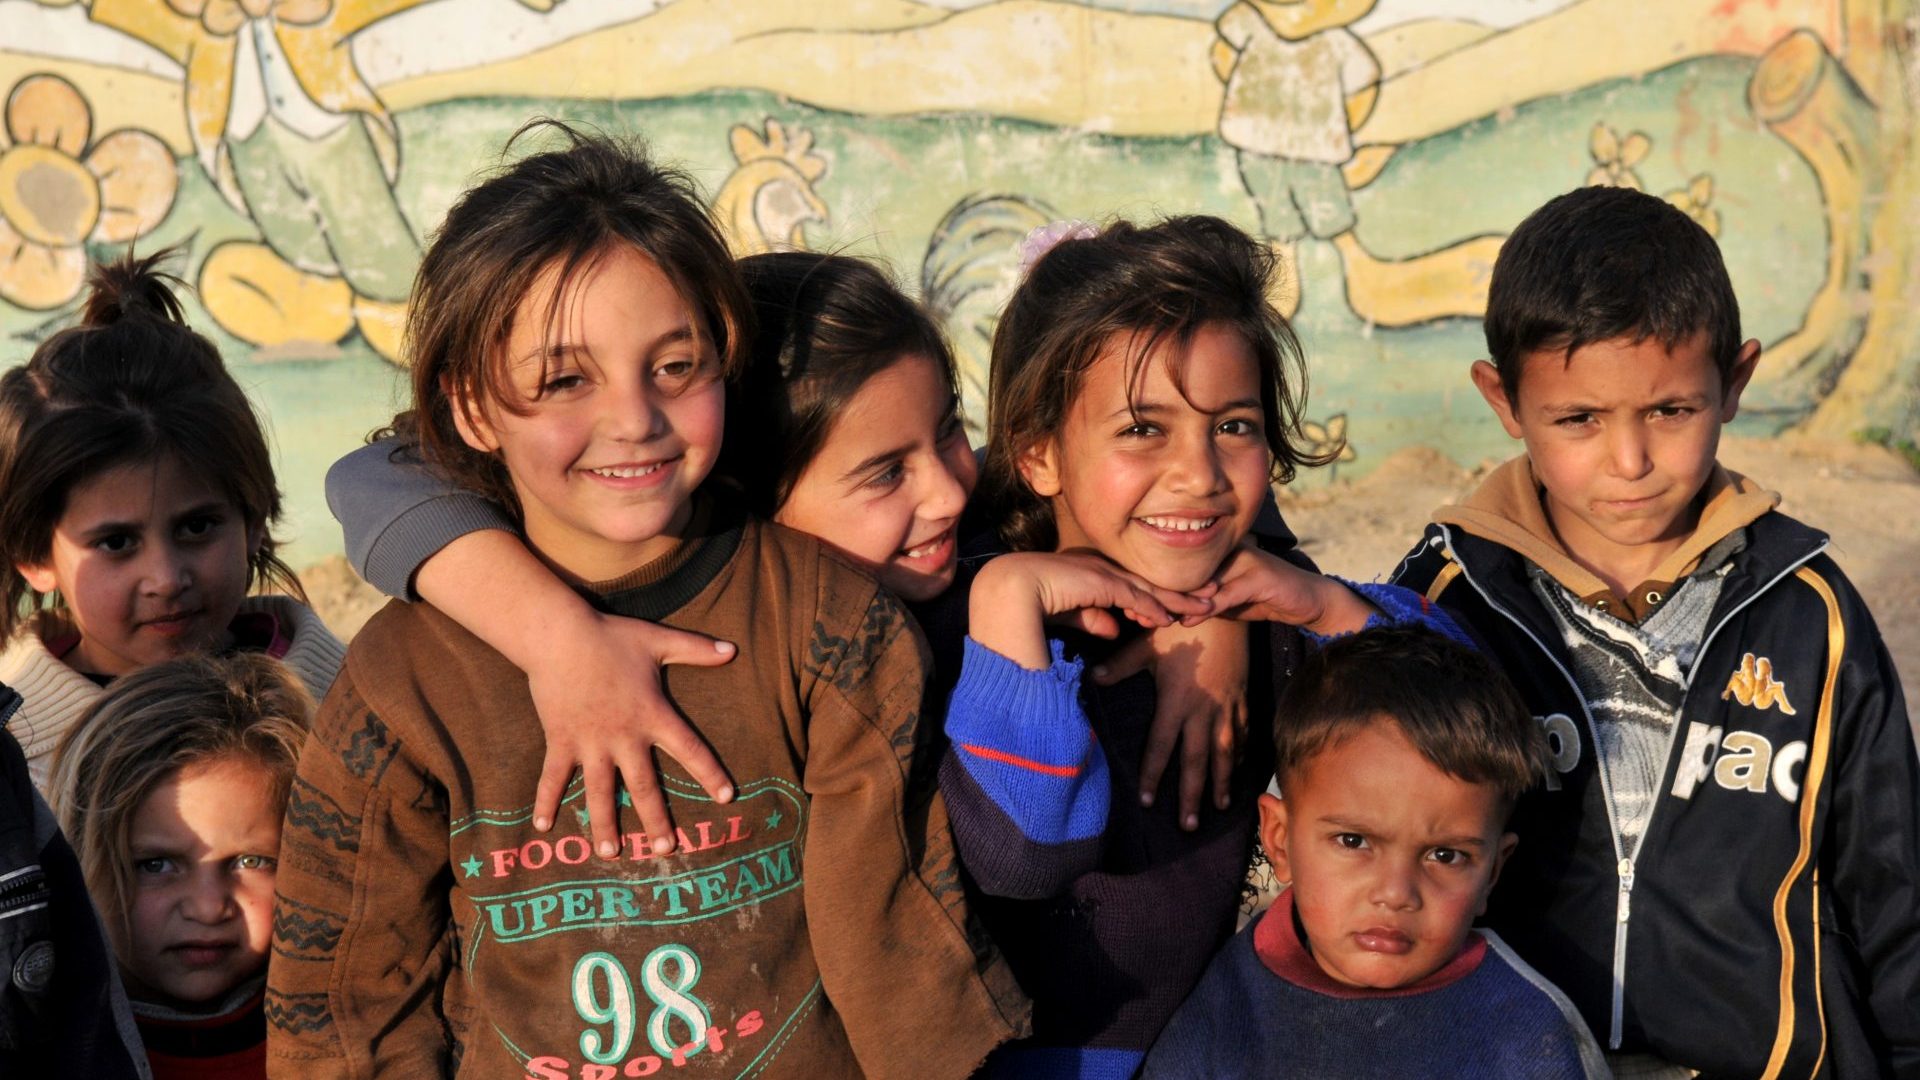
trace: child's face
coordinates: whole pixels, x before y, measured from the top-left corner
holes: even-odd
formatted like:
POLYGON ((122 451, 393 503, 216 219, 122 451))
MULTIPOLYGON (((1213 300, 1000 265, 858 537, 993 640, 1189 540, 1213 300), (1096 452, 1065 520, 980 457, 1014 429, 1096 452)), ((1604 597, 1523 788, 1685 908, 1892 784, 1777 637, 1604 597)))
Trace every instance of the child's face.
POLYGON ((1183 350, 1177 341, 1164 341, 1148 356, 1135 396, 1127 385, 1126 338, 1116 335, 1085 374, 1060 431, 1023 456, 1019 466, 1030 488, 1052 503, 1061 549, 1090 548, 1160 587, 1188 592, 1204 584, 1248 532, 1268 491, 1271 461, 1264 430, 1259 363, 1241 334, 1219 323, 1199 327, 1183 350), (1175 385, 1169 366, 1183 372, 1186 395, 1175 385))
POLYGON ((262 541, 261 530, 248 528, 236 506, 210 483, 170 456, 104 471, 73 487, 55 528, 47 562, 16 567, 34 589, 44 593, 59 590, 82 640, 64 659, 76 669, 104 675, 117 675, 188 654, 218 650, 246 593, 250 556, 262 541))
POLYGON ((955 577, 958 522, 977 479, 977 466, 951 393, 934 358, 911 354, 896 361, 863 384, 836 417, 816 456, 805 467, 775 518, 779 522, 827 541, 868 568, 889 590, 909 601, 926 601, 948 589, 955 577))
POLYGON ((1388 989, 1409 985, 1435 972, 1459 954, 1474 918, 1483 912, 1500 867, 1516 842, 1503 828, 1504 806, 1494 787, 1468 783, 1439 769, 1418 752, 1393 721, 1378 720, 1310 759, 1283 779, 1284 798, 1260 797, 1261 837, 1279 879, 1292 882, 1293 901, 1317 964, 1331 979, 1348 986, 1388 989))
POLYGON ((135 996, 144 1000, 196 1004, 211 1002, 263 969, 270 943, 276 870, 284 808, 272 796, 272 776, 264 766, 245 758, 229 757, 187 766, 156 787, 135 810, 128 854, 136 881, 130 901, 131 940, 121 944, 121 962, 135 996))
POLYGON ((1749 341, 1742 348, 1725 388, 1702 333, 1671 350, 1656 339, 1614 339, 1582 346, 1569 358, 1558 352, 1538 352, 1525 358, 1515 401, 1509 401, 1491 364, 1483 360, 1474 366, 1473 379, 1509 434, 1524 441, 1536 477, 1545 489, 1547 514, 1569 554, 1604 572, 1617 565, 1625 577, 1656 565, 1683 542, 1697 524, 1697 498, 1714 468, 1721 426, 1736 416, 1740 395, 1758 360, 1759 342, 1749 341))
POLYGON ((517 307, 503 358, 510 390, 528 412, 521 416, 482 401, 460 429, 469 446, 501 455, 521 505, 528 539, 550 562, 579 581, 615 578, 671 550, 690 516, 689 498, 710 471, 720 448, 724 418, 724 389, 714 348, 697 313, 651 258, 622 244, 608 250, 596 266, 572 279, 556 309, 557 267, 549 267, 517 307))

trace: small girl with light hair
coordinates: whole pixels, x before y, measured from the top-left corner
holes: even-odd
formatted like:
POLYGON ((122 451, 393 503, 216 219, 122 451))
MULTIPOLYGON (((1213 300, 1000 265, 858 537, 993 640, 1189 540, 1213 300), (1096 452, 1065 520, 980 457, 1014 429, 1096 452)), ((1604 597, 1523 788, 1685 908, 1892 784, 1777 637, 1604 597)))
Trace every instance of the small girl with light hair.
POLYGON ((88 887, 112 941, 155 1079, 265 1077, 265 970, 274 917, 275 874, 288 792, 315 703, 291 668, 261 653, 235 653, 224 656, 191 656, 140 670, 118 679, 65 737, 54 758, 51 788, 58 818, 77 853, 88 887))

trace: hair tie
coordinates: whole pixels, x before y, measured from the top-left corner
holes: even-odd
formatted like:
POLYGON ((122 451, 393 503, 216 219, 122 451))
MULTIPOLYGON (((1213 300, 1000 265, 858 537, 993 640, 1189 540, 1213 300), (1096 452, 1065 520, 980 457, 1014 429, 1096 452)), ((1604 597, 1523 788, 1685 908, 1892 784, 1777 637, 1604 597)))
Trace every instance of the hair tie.
POLYGON ((1053 248, 1064 241, 1096 238, 1100 232, 1098 225, 1078 219, 1066 219, 1051 222, 1035 228, 1029 232, 1019 247, 1019 272, 1024 276, 1053 248))

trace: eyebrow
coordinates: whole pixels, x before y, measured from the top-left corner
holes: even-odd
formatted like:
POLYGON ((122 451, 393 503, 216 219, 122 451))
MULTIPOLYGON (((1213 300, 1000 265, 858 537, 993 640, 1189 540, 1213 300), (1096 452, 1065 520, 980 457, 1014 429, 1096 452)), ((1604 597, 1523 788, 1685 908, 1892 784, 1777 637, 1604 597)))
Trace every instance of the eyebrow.
MULTIPOLYGON (((83 538, 91 539, 123 532, 138 532, 143 528, 145 523, 132 521, 106 521, 90 526, 80 534, 83 538)), ((229 506, 229 501, 222 499, 215 499, 204 503, 195 505, 172 516, 169 522, 175 522, 188 518, 220 512, 229 506)))
MULTIPOLYGON (((1672 395, 1647 403, 1633 406, 1634 411, 1657 408, 1679 406, 1689 406, 1704 407, 1709 399, 1707 394, 1693 394, 1691 395, 1672 395)), ((1542 408, 1549 413, 1562 413, 1573 414, 1608 411, 1597 405, 1575 401, 1564 403, 1543 403, 1542 408)))
MULTIPOLYGON (((841 482, 851 481, 884 463, 902 457, 912 449, 913 444, 909 442, 871 455, 844 472, 840 478, 841 482)), ((946 421, 944 417, 952 414, 958 407, 958 398, 954 395, 949 395, 946 409, 943 413, 942 426, 946 421)))
MULTIPOLYGON (((563 341, 555 343, 537 345, 512 362, 512 366, 520 366, 535 361, 558 360, 577 355, 589 355, 591 350, 584 343, 563 341)), ((666 346, 697 340, 695 330, 690 322, 662 334, 646 345, 645 352, 650 354, 666 346)))
MULTIPOLYGON (((1444 847, 1486 849, 1487 844, 1483 838, 1468 835, 1450 837, 1430 838, 1424 843, 1444 847)), ((1375 833, 1379 830, 1367 824, 1331 815, 1326 815, 1319 818, 1320 823, 1347 831, 1362 833, 1375 833)))
MULTIPOLYGON (((1154 416, 1174 411, 1174 406, 1152 401, 1128 402, 1108 415, 1109 420, 1127 416, 1154 416)), ((1258 410, 1263 407, 1258 399, 1237 399, 1223 404, 1211 412, 1214 415, 1241 410, 1258 410)), ((1205 411, 1194 407, 1189 404, 1193 411, 1205 411)))

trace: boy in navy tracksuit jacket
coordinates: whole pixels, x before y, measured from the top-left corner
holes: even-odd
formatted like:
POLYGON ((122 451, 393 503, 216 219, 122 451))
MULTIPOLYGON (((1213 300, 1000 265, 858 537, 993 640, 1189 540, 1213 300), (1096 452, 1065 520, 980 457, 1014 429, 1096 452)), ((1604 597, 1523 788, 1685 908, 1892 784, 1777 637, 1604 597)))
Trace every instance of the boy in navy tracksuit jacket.
POLYGON ((1897 674, 1863 601, 1825 553, 1826 536, 1774 510, 1777 497, 1715 463, 1717 440, 1759 358, 1758 342, 1740 343, 1737 306, 1714 240, 1682 213, 1638 192, 1591 187, 1550 201, 1507 240, 1494 270, 1485 327, 1493 360, 1476 363, 1472 377, 1510 435, 1525 440, 1527 454, 1495 471, 1463 505, 1443 508, 1393 578, 1447 608, 1502 662, 1548 735, 1555 772, 1517 806, 1512 827, 1520 838, 1486 921, 1573 1000, 1620 1067, 1692 1070, 1705 1077, 1920 1075, 1920 767, 1897 674))

